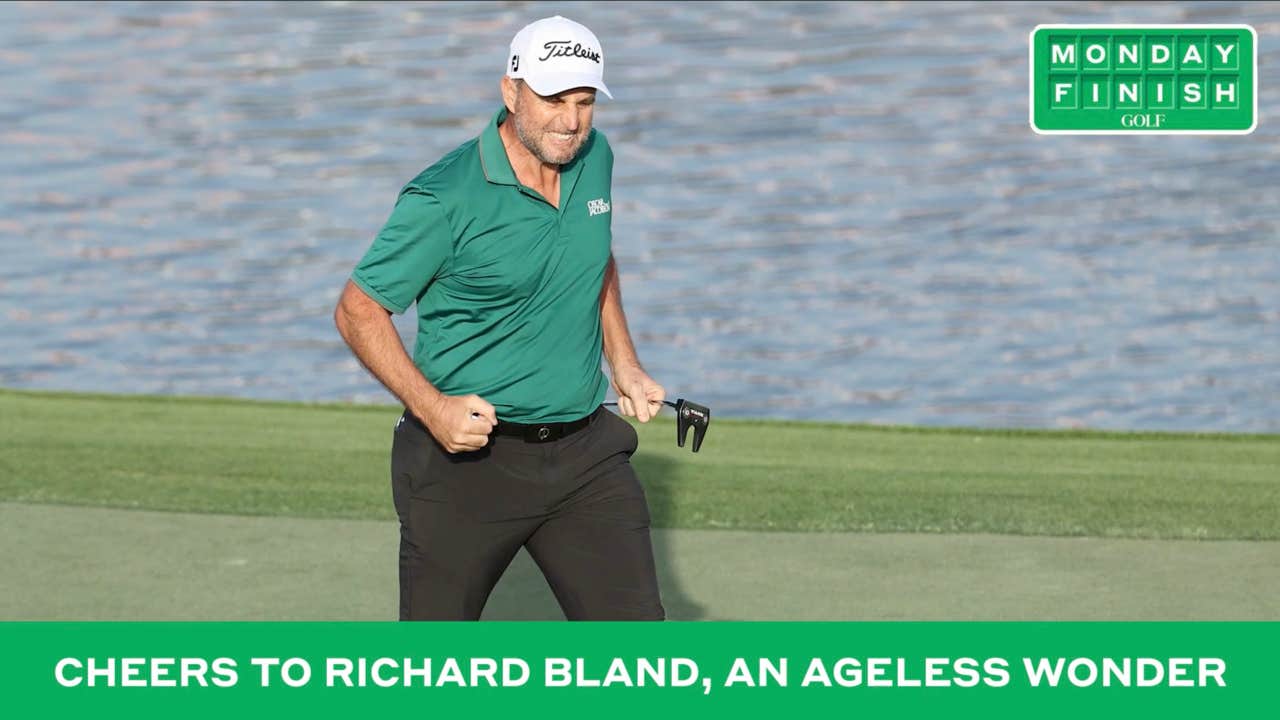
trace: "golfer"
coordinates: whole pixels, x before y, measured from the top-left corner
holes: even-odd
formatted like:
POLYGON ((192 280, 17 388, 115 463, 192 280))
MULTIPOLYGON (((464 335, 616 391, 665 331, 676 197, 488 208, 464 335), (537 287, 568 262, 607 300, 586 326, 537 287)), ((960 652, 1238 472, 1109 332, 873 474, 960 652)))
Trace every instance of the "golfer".
POLYGON ((665 390, 642 370, 627 328, 611 244, 613 154, 605 136, 591 127, 597 92, 611 97, 603 79, 604 54, 596 35, 576 22, 557 16, 536 21, 515 34, 500 89, 504 104, 480 135, 444 156, 404 186, 387 222, 353 272, 334 314, 339 332, 358 358, 407 408, 394 432, 391 467, 393 498, 400 524, 400 618, 406 620, 478 620, 492 589, 521 547, 525 547, 543 572, 568 620, 660 620, 665 617, 655 574, 646 498, 629 461, 638 444, 631 425, 602 407, 607 383, 600 357, 607 359, 621 412, 645 423, 660 409, 665 390), (417 304, 418 330, 411 360, 388 316, 417 304))

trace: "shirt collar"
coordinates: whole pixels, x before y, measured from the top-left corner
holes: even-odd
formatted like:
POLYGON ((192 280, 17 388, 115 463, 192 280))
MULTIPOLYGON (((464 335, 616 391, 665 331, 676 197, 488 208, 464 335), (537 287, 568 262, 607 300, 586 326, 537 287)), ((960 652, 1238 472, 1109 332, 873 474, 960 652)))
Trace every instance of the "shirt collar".
POLYGON ((492 183, 516 186, 520 184, 516 178, 505 150, 498 127, 508 116, 507 108, 503 107, 496 112, 482 134, 479 140, 480 157, 483 171, 488 182, 492 183))

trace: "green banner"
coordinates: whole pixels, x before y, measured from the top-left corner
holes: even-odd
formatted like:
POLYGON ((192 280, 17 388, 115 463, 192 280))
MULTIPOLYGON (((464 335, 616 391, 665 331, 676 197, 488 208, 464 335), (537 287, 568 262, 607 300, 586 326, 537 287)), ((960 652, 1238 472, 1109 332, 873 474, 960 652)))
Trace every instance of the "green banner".
POLYGON ((478 718, 508 711, 522 716, 601 717, 712 713, 757 717, 830 713, 902 717, 1235 717, 1273 711, 1280 703, 1279 623, 708 623, 704 624, 538 623, 0 623, 0 686, 12 717, 362 717, 391 710, 433 715, 456 711, 478 718))
POLYGON ((1248 134, 1257 124, 1257 35, 1249 25, 1040 25, 1030 35, 1030 124, 1038 133, 1057 134, 1248 134))

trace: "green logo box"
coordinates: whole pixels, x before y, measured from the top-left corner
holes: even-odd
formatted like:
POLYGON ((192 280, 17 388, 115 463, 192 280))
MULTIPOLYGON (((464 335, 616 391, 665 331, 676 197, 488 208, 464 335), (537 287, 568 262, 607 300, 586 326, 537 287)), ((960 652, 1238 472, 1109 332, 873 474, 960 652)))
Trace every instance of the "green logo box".
POLYGON ((1250 25, 1097 25, 1047 24, 1038 26, 1030 33, 1030 126, 1040 134, 1250 134, 1257 126, 1257 33, 1250 25))

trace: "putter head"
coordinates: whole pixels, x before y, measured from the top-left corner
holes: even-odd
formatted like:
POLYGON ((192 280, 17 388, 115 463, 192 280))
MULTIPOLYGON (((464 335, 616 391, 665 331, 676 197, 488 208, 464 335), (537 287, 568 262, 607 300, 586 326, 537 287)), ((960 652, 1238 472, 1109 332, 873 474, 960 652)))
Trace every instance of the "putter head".
POLYGON ((694 453, 698 452, 705 436, 710 420, 711 411, 708 407, 682 399, 678 399, 675 405, 677 417, 677 445, 683 449, 689 428, 693 428, 693 442, 692 449, 694 453))

